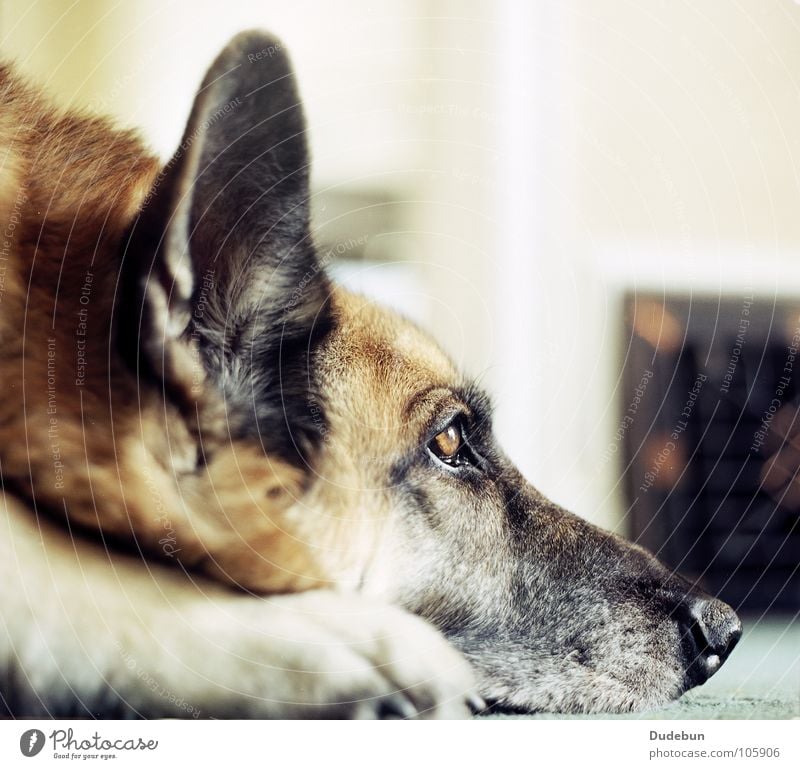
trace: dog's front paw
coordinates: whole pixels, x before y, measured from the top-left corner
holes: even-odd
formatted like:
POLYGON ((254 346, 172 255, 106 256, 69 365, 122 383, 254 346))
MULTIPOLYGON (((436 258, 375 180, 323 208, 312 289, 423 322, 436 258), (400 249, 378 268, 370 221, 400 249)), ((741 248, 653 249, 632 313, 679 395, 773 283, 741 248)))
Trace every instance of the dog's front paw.
POLYGON ((282 599, 299 616, 308 620, 308 636, 298 646, 303 656, 303 667, 294 673, 296 691, 302 693, 307 704, 323 713, 359 718, 464 718, 481 705, 475 692, 472 671, 462 656, 427 622, 402 610, 359 597, 313 591, 282 599))
POLYGON ((184 650, 183 661, 188 668, 203 667, 207 682, 202 693, 203 704, 199 709, 202 714, 223 716, 231 712, 259 717, 408 718, 464 718, 481 704, 474 692, 473 673, 464 658, 427 622, 400 609, 352 595, 323 591, 260 600, 240 599, 219 608, 228 615, 224 622, 216 612, 209 614, 206 608, 191 618, 196 638, 204 638, 204 643, 191 644, 192 654, 201 655, 196 662, 184 650))

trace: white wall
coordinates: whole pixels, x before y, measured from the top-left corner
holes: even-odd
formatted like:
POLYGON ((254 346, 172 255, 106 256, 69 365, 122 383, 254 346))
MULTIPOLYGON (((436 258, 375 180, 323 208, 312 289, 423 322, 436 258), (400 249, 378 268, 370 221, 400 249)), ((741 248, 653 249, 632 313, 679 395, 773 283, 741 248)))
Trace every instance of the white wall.
MULTIPOLYGON (((548 250, 551 259, 563 261, 562 278, 574 275, 572 297, 554 287, 554 295, 563 299, 549 316, 559 331, 561 351, 552 362, 563 373, 565 386, 560 397, 553 389, 544 402, 570 404, 574 417, 556 411, 546 418, 553 432, 561 425, 563 445, 576 455, 576 473, 559 473, 554 465, 544 474, 555 495, 595 519, 610 522, 624 510, 612 469, 601 462, 617 423, 614 392, 626 340, 617 337, 619 319, 614 300, 621 288, 743 295, 749 287, 767 294, 799 294, 800 280, 797 257, 800 232, 800 5, 784 0, 740 0, 601 2, 570 0, 560 3, 562 66, 551 74, 563 108, 562 137, 548 151, 563 158, 561 217, 554 228, 567 248, 548 250)), ((553 460, 567 468, 565 452, 553 460)))

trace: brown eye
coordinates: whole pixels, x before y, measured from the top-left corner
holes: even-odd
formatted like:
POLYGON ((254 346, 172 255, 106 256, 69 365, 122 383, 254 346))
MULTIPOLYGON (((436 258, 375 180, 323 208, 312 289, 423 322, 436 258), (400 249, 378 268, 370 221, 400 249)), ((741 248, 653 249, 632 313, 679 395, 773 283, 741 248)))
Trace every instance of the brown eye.
POLYGON ((467 442, 462 418, 457 418, 444 429, 435 435, 428 445, 428 450, 440 461, 452 467, 476 466, 475 456, 467 442))
POLYGON ((452 422, 447 428, 436 435, 432 442, 431 448, 438 457, 445 460, 451 460, 456 457, 463 442, 463 437, 459 426, 452 422))

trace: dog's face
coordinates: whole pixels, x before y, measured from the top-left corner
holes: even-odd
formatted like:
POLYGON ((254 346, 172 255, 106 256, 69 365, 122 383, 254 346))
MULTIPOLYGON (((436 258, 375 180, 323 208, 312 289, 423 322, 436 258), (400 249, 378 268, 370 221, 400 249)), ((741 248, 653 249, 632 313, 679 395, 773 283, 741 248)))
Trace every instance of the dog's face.
POLYGON ((212 67, 196 102, 184 144, 143 216, 133 244, 156 253, 156 282, 149 267, 139 285, 145 323, 142 355, 175 396, 182 388, 177 349, 195 343, 207 377, 224 396, 234 441, 263 448, 266 463, 277 458, 301 468, 307 479, 296 507, 298 539, 315 540, 316 556, 332 580, 385 597, 431 620, 467 657, 478 671, 482 693, 489 701, 508 708, 578 712, 639 709, 673 699, 715 672, 740 636, 740 623, 730 608, 696 590, 642 549, 592 526, 548 501, 524 480, 494 442, 488 397, 461 375, 434 342, 412 323, 330 284, 313 251, 308 220, 308 165, 302 116, 287 60, 278 42, 251 32, 236 39, 212 67))
POLYGON ((379 530, 355 571, 364 590, 375 590, 432 621, 466 654, 480 674, 484 698, 505 707, 566 712, 637 710, 673 699, 713 674, 738 637, 738 623, 729 607, 702 596, 643 549, 592 526, 548 501, 525 481, 494 442, 488 398, 458 371, 425 333, 407 321, 360 298, 340 291, 332 293, 334 327, 318 351, 313 369, 319 391, 329 393, 326 442, 315 483, 337 516, 367 511, 379 530))

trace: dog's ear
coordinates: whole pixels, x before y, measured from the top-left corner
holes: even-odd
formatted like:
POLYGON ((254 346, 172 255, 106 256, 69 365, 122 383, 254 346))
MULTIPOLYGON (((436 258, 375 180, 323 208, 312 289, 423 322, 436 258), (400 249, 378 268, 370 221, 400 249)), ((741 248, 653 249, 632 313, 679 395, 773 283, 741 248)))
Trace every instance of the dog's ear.
POLYGON ((329 323, 327 307, 328 284, 313 247, 309 223, 309 162, 303 113, 289 60, 280 41, 261 32, 246 32, 233 39, 211 66, 198 92, 180 146, 155 183, 128 238, 124 255, 125 292, 131 300, 119 319, 124 349, 133 354, 137 374, 158 377, 170 397, 190 410, 199 392, 198 379, 224 397, 231 422, 240 430, 258 432, 268 450, 292 457, 305 454, 320 434, 320 408, 310 392, 309 359, 329 323))

